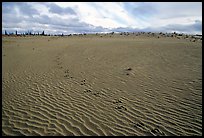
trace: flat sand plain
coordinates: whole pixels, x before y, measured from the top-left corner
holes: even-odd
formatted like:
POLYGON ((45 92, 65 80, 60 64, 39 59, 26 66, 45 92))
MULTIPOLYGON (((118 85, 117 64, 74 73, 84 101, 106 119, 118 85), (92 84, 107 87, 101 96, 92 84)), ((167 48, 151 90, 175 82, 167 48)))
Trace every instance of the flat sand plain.
POLYGON ((49 36, 15 37, 2 37, 2 135, 91 135, 116 135, 114 136, 125 135, 129 136, 136 135, 142 136, 149 135, 165 135, 169 136, 174 135, 178 136, 183 135, 202 135, 202 41, 193 42, 186 39, 180 39, 168 37, 130 36, 122 36, 116 35, 99 37, 101 36, 88 35, 84 36, 59 37, 49 36))

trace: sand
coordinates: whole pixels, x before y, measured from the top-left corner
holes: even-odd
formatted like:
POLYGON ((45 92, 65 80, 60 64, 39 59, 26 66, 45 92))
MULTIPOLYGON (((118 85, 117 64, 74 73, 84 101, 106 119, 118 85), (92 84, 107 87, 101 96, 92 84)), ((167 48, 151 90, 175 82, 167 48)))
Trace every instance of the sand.
POLYGON ((2 37, 2 135, 72 135, 78 136, 113 135, 117 136, 124 135, 130 136, 163 135, 171 136, 172 135, 181 136, 195 135, 202 136, 202 41, 197 41, 193 42, 188 39, 172 37, 161 37, 159 38, 146 35, 140 36, 133 35, 127 36, 121 35, 111 35, 103 36, 87 35, 85 36, 57 37, 51 36, 11 37, 2 37))

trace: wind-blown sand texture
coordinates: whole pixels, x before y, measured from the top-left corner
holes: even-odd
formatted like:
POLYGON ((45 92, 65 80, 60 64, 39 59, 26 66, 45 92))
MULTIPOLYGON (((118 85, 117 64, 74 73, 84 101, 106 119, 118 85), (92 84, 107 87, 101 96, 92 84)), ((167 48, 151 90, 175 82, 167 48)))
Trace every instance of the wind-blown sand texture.
POLYGON ((175 37, 153 37, 145 35, 141 36, 132 35, 128 36, 112 35, 101 36, 97 35, 88 35, 84 36, 59 37, 49 36, 17 37, 3 37, 2 56, 2 135, 110 135, 187 135, 202 135, 202 41, 197 41, 193 42, 183 38, 179 39, 175 37))

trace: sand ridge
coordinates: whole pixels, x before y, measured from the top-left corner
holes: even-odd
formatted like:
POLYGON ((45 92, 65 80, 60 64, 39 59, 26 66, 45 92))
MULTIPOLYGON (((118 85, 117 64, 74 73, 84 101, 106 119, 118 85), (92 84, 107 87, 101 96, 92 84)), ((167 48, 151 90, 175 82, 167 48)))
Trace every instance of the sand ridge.
POLYGON ((96 135, 167 135, 202 135, 202 45, 200 41, 193 42, 183 39, 161 37, 133 36, 90 36, 88 35, 84 37, 35 37, 17 38, 7 37, 3 38, 2 55, 3 62, 2 87, 2 135, 87 135, 95 136, 96 135))

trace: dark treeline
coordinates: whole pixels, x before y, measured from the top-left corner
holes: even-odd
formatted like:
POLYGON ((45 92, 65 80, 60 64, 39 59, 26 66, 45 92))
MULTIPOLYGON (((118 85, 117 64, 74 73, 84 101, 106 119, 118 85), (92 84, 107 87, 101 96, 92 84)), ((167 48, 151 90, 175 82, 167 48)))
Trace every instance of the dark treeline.
POLYGON ((64 35, 63 33, 59 34, 46 34, 45 31, 40 32, 42 33, 37 32, 37 33, 29 31, 22 33, 17 32, 19 31, 15 31, 15 33, 12 32, 10 33, 5 30, 5 34, 4 35, 10 36, 14 35, 19 36, 30 36, 28 35, 33 36, 39 36, 37 35, 44 36, 73 36, 71 35, 75 36, 79 35, 80 36, 86 35, 86 33, 78 34, 72 34, 64 35))
POLYGON ((12 35, 22 36, 29 35, 41 35, 45 36, 46 35, 51 35, 49 34, 45 34, 44 30, 42 33, 37 32, 39 33, 34 33, 33 31, 33 33, 30 31, 22 33, 18 33, 17 29, 14 34, 13 32, 10 33, 5 30, 5 35, 9 35, 7 36, 12 35))

